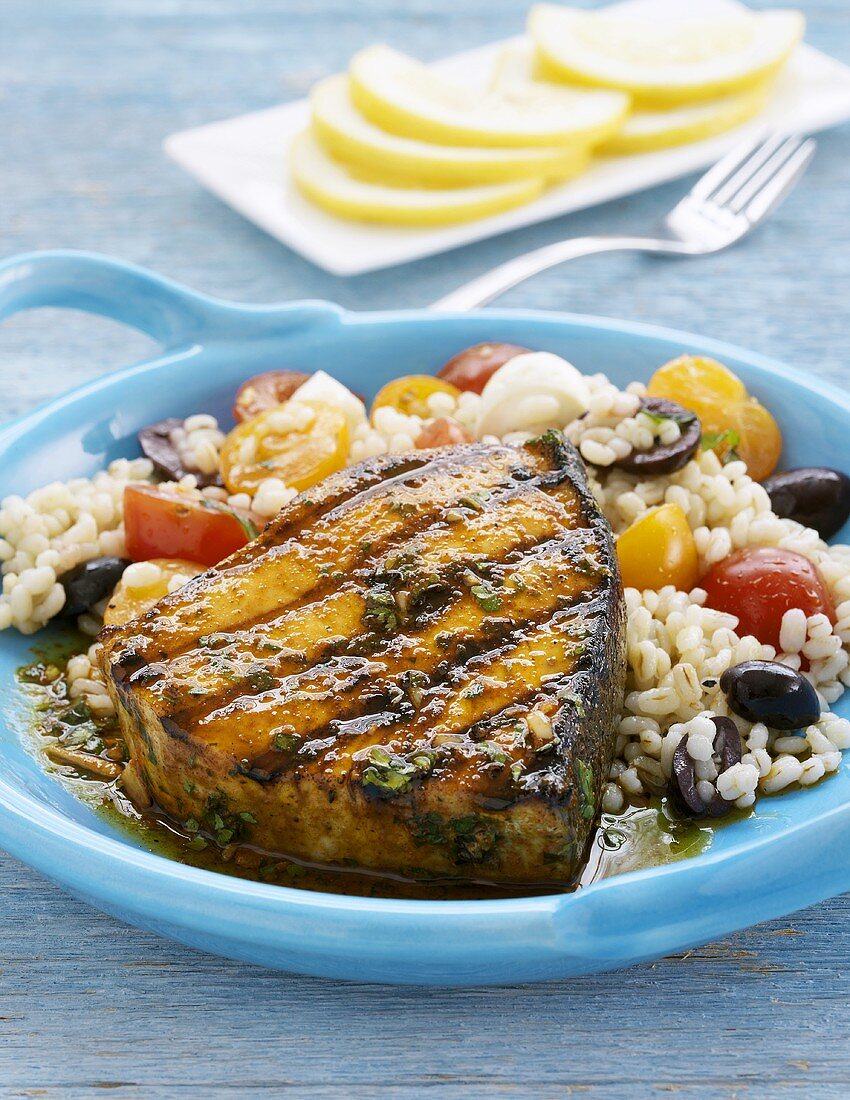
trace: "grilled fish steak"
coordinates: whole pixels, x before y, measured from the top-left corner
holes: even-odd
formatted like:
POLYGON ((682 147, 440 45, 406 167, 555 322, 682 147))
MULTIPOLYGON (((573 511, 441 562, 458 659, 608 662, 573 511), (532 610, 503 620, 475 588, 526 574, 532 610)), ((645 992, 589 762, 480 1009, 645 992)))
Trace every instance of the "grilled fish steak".
POLYGON ((613 747, 615 717, 625 678, 625 612, 612 535, 589 490, 582 462, 558 432, 517 448, 479 443, 368 460, 299 495, 251 544, 169 596, 139 619, 104 632, 101 659, 131 755, 123 783, 131 798, 224 845, 242 845, 303 860, 418 878, 438 877, 524 884, 571 881, 581 867, 596 820, 613 747))

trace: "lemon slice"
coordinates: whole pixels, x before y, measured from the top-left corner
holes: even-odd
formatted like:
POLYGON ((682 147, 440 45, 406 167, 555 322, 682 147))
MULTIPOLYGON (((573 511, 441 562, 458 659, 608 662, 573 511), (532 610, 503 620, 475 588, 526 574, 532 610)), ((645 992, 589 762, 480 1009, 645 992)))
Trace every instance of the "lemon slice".
MULTIPOLYGON (((766 104, 773 82, 768 79, 746 90, 701 103, 687 104, 662 110, 636 109, 624 122, 620 130, 599 147, 598 152, 605 154, 633 154, 666 148, 709 138, 739 125, 758 114, 766 104)), ((517 43, 504 48, 498 57, 493 72, 493 89, 501 89, 521 81, 541 80, 533 48, 529 44, 517 43)))
POLYGON ((484 93, 480 95, 446 80, 429 68, 388 47, 377 44, 354 56, 349 69, 351 97, 356 108, 376 126, 395 134, 424 141, 453 145, 494 147, 529 147, 600 142, 616 130, 629 109, 629 97, 617 92, 589 92, 544 84, 514 89, 507 93, 484 93))
POLYGON ((380 172, 429 187, 448 187, 538 177, 561 180, 576 175, 586 168, 588 156, 585 146, 576 145, 555 147, 492 149, 433 144, 388 133, 367 120, 353 105, 346 76, 335 76, 322 81, 314 87, 310 97, 313 133, 328 153, 347 164, 374 174, 380 172))
POLYGON ((647 152, 707 139, 740 125, 759 114, 769 98, 773 82, 769 80, 749 89, 702 103, 686 104, 679 107, 656 111, 650 110, 638 110, 626 120, 621 130, 602 145, 597 152, 608 154, 630 154, 647 152))
POLYGON ((293 178, 303 194, 324 209, 334 214, 352 219, 388 224, 415 226, 433 226, 455 223, 495 214, 536 198, 544 188, 543 179, 531 179, 474 187, 432 190, 409 187, 394 187, 359 179, 329 157, 309 132, 304 132, 294 139, 290 152, 290 161, 293 178))
POLYGON ((670 105, 707 99, 753 86, 776 72, 782 66, 802 36, 806 20, 797 11, 731 12, 709 17, 690 16, 686 10, 664 18, 608 11, 590 12, 544 4, 533 6, 529 18, 529 30, 545 75, 589 86, 619 89, 633 95, 641 104, 670 105))

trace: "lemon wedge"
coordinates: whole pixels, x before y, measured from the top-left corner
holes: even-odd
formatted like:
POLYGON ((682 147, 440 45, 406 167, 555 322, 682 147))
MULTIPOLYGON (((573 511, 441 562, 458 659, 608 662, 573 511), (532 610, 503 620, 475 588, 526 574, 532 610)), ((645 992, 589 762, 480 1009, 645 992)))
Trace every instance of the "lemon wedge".
POLYGON ((545 75, 564 81, 625 91, 640 103, 661 106, 704 100, 754 86, 778 71, 802 37, 806 20, 798 11, 730 12, 710 17, 689 15, 686 10, 661 18, 608 10, 591 12, 538 3, 531 9, 528 28, 545 75))
MULTIPOLYGON (((599 147, 598 152, 605 154, 630 154, 647 152, 701 140, 714 136, 741 124, 758 114, 765 105, 772 87, 772 80, 767 80, 745 90, 701 103, 694 103, 660 110, 636 109, 624 122, 620 130, 599 147)), ((533 48, 527 43, 515 43, 502 50, 493 69, 492 87, 498 90, 521 82, 541 79, 533 48)))
POLYGON ((561 180, 577 175, 587 167, 588 155, 585 145, 530 148, 494 148, 437 145, 389 133, 367 120, 352 103, 346 76, 333 76, 316 85, 310 95, 313 134, 329 154, 344 163, 372 173, 385 173, 384 181, 393 177, 428 187, 447 187, 480 184, 535 177, 561 180))
POLYGON ((290 166, 295 183, 306 197, 327 211, 346 218, 378 223, 413 226, 435 226, 455 223, 495 214, 536 198, 545 186, 542 178, 463 188, 429 189, 410 187, 395 187, 359 178, 329 157, 308 131, 294 138, 290 152, 290 166))
POLYGON ((629 98, 620 92, 575 90, 547 84, 517 88, 507 93, 476 93, 442 78, 428 67, 386 46, 375 45, 355 55, 349 69, 351 99, 358 110, 373 124, 391 133, 428 142, 453 145, 495 147, 530 147, 600 142, 616 131, 629 109, 629 98))

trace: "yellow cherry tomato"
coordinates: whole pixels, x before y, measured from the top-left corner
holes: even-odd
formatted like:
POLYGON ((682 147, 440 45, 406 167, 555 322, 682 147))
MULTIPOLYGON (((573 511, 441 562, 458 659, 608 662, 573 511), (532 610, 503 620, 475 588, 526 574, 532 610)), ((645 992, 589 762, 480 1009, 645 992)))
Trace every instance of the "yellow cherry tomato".
POLYGON ((140 616, 162 598, 205 570, 206 566, 192 561, 177 559, 158 558, 129 565, 116 587, 104 613, 104 624, 108 626, 122 625, 140 616))
POLYGON ((372 415, 379 408, 389 406, 394 408, 405 415, 414 415, 427 419, 435 415, 428 405, 428 398, 436 393, 446 394, 457 400, 461 392, 456 386, 439 378, 428 375, 409 375, 400 377, 389 382, 379 391, 372 404, 372 415))
POLYGON ((778 465, 783 443, 781 432, 777 423, 769 411, 753 397, 737 408, 732 419, 732 426, 736 441, 733 449, 741 459, 745 461, 750 475, 753 479, 760 481, 769 476, 778 465))
POLYGON ((782 448, 781 431, 771 414, 754 398, 749 395, 742 381, 722 364, 707 357, 683 355, 659 368, 652 377, 647 388, 651 396, 673 400, 694 412, 700 419, 704 442, 723 459, 738 456, 746 462, 750 476, 759 481, 766 477, 776 468, 782 448))
POLYGON ((652 377, 647 387, 648 395, 675 401, 696 414, 701 422, 703 433, 717 433, 727 429, 729 411, 744 402, 748 396, 746 388, 741 380, 718 361, 705 357, 682 355, 659 368, 652 377))
POLYGON ((691 530, 684 512, 677 504, 666 504, 647 511, 619 536, 617 543, 618 558, 624 587, 656 590, 671 584, 681 591, 689 591, 696 586, 700 576, 698 554, 691 530))
POLYGON ((339 408, 320 401, 291 400, 265 410, 240 424, 230 432, 223 446, 220 457, 222 478, 230 492, 254 494, 263 480, 272 477, 280 479, 286 486, 300 491, 308 488, 344 467, 349 450, 349 433, 345 415, 339 408))

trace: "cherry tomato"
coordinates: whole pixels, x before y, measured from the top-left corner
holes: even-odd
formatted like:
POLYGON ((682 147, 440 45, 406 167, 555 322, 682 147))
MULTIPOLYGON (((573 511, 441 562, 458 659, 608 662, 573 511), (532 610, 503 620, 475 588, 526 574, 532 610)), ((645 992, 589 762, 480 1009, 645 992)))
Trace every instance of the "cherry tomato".
POLYGON ((303 491, 344 467, 349 447, 349 433, 345 414, 338 407, 319 401, 292 401, 270 408, 238 426, 230 432, 222 448, 220 459, 223 480, 231 493, 255 493, 261 482, 270 477, 280 478, 287 487, 303 491))
POLYGON ((159 558, 184 559, 210 566, 216 564, 248 542, 257 533, 249 518, 217 503, 183 494, 164 487, 141 484, 130 484, 124 490, 124 519, 127 553, 135 562, 159 558))
POLYGON ((519 355, 528 353, 529 349, 515 345, 503 343, 482 343, 470 347, 459 353, 446 363, 437 374, 438 377, 452 384, 462 391, 468 391, 480 394, 487 382, 498 369, 511 359, 519 355))
POLYGON ((172 581, 178 580, 181 585, 204 571, 204 565, 191 561, 176 559, 159 558, 150 560, 149 564, 156 566, 160 574, 150 583, 134 583, 133 566, 129 567, 115 589, 103 616, 105 625, 122 625, 138 617, 173 590, 172 581))
POLYGON ((738 407, 731 419, 738 440, 734 448, 738 456, 746 462, 749 474, 754 480, 761 481, 772 473, 778 464, 782 449, 782 435, 777 423, 769 411, 754 399, 750 399, 738 407))
POLYGON ((718 361, 705 357, 683 355, 659 368, 652 377, 647 387, 649 395, 675 401, 697 414, 701 422, 704 442, 722 458, 740 457, 746 462, 750 476, 759 481, 766 477, 776 468, 782 448, 782 437, 778 425, 768 410, 748 394, 743 382, 718 361))
POLYGON ((739 620, 738 635, 754 635, 762 644, 773 645, 778 651, 782 617, 787 610, 801 608, 807 617, 821 612, 835 622, 834 606, 827 588, 815 565, 800 553, 778 548, 746 548, 733 553, 712 567, 698 584, 707 591, 707 606, 737 616, 739 620))
POLYGON ((652 396, 675 401, 695 413, 699 417, 705 433, 721 432, 726 426, 728 409, 735 408, 747 399, 748 394, 742 381, 718 361, 707 357, 682 355, 659 368, 653 375, 647 387, 648 393, 652 396))
POLYGON ((420 433, 415 442, 415 446, 419 449, 428 449, 471 442, 473 438, 460 424, 447 418, 438 418, 426 425, 420 433))
POLYGON ((656 590, 671 584, 681 591, 689 591, 696 585, 699 575, 698 553, 685 512, 676 504, 666 504, 647 511, 618 537, 617 550, 623 585, 643 590, 652 589, 656 590))
POLYGON ((378 408, 390 406, 407 416, 414 415, 426 419, 434 415, 428 404, 428 398, 434 394, 444 393, 457 400, 461 391, 455 386, 431 375, 407 375, 394 379, 381 388, 373 402, 371 411, 373 416, 378 408))
POLYGON ((274 406, 282 403, 289 399, 295 391, 310 378, 308 373, 286 370, 274 370, 257 375, 244 382, 237 393, 233 410, 234 418, 239 422, 245 421, 274 406))

